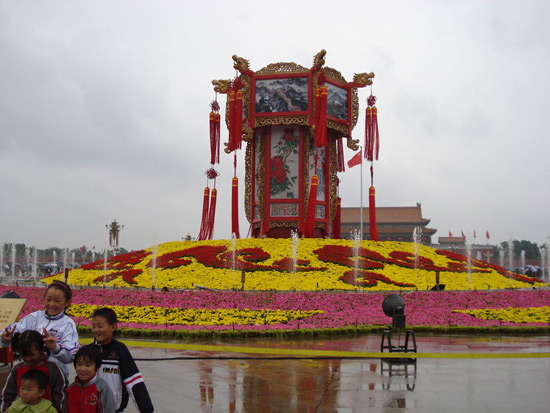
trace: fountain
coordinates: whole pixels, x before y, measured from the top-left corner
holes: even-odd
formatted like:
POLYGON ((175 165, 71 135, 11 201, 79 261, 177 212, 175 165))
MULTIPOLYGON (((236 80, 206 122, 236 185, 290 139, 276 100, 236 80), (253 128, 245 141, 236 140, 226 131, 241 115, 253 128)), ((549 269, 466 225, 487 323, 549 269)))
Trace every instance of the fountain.
POLYGON ((514 248, 513 241, 509 239, 508 244, 508 256, 509 262, 508 275, 509 281, 511 284, 511 276, 514 270, 514 248))
POLYGON ((415 271, 417 271, 419 267, 419 257, 420 255, 419 250, 419 246, 421 242, 422 238, 422 229, 418 226, 416 226, 413 230, 413 245, 415 260, 415 271))
POLYGON ((546 249, 544 246, 540 246, 542 247, 539 247, 539 251, 541 259, 540 263, 541 265, 542 274, 541 277, 544 281, 545 277, 546 265, 546 249))
POLYGON ((151 270, 151 282, 152 290, 155 290, 156 286, 156 276, 157 264, 158 250, 158 246, 156 242, 152 248, 151 270))
POLYGON ((107 287, 106 286, 107 278, 107 269, 108 253, 108 249, 109 248, 105 247, 104 252, 103 275, 103 288, 107 287))
POLYGON ((71 269, 74 269, 76 266, 76 260, 75 251, 72 251, 71 254, 71 269))
POLYGON ((31 253, 32 259, 32 263, 31 276, 35 279, 37 278, 38 274, 38 265, 37 267, 38 259, 38 251, 36 246, 33 246, 32 249, 32 255, 31 253))
MULTIPOLYGON (((548 241, 546 244, 545 252, 546 258, 546 265, 545 265, 541 263, 542 269, 542 277, 544 280, 544 273, 546 270, 546 282, 550 284, 550 237, 548 237, 548 241)), ((543 255, 542 253, 541 256, 543 255)))
POLYGON ((472 259, 472 244, 466 236, 465 238, 465 242, 467 261, 467 265, 468 285, 468 289, 471 289, 471 279, 472 267, 471 263, 472 259))
POLYGON ((526 259, 526 254, 525 250, 521 250, 520 254, 521 262, 521 270, 524 274, 525 273, 526 259))
POLYGON ((62 251, 62 258, 63 266, 61 270, 61 272, 64 272, 68 267, 68 258, 69 250, 68 248, 64 248, 62 251))
POLYGON ((15 243, 12 243, 11 246, 11 274, 13 278, 15 278, 16 272, 16 248, 15 243))
POLYGON ((509 271, 513 272, 514 264, 514 248, 513 241, 511 240, 509 241, 508 242, 508 261, 509 259, 508 265, 509 271))
POLYGON ((31 251, 30 247, 25 247, 25 258, 23 272, 26 276, 27 274, 27 273, 31 267, 31 251))
POLYGON ((1 277, 5 276, 4 269, 4 250, 5 244, 2 244, 0 248, 0 277, 1 277))
POLYGON ((296 231, 295 229, 291 231, 291 256, 292 260, 293 282, 293 290, 297 289, 296 288, 296 279, 297 267, 298 247, 299 239, 297 229, 296 231))
POLYGON ((51 271, 53 275, 54 271, 54 270, 57 264, 57 252, 54 248, 52 255, 52 264, 51 271))

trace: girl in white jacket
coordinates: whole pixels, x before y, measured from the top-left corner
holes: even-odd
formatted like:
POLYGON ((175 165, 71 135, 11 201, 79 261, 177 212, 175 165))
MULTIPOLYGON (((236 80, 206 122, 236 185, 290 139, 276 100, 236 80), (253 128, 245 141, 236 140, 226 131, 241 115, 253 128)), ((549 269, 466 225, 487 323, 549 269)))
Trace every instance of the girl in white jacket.
POLYGON ((47 287, 44 299, 45 310, 37 311, 29 314, 19 321, 8 326, 0 333, 1 344, 5 347, 9 346, 15 333, 21 333, 27 330, 34 330, 39 332, 43 335, 46 347, 50 350, 49 360, 57 364, 67 379, 69 374, 68 367, 65 365, 72 363, 74 356, 79 348, 78 336, 75 324, 71 318, 65 314, 65 310, 70 306, 72 297, 72 292, 69 286, 64 282, 55 280, 47 287))

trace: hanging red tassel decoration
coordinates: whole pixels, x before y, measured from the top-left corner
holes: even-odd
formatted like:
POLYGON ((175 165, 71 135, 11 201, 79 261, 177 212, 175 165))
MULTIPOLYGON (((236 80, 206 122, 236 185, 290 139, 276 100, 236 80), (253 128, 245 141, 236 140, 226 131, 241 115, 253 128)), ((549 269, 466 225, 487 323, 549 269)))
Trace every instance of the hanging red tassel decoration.
POLYGON ((241 148, 242 136, 243 112, 242 90, 241 90, 245 85, 238 75, 232 83, 231 87, 228 94, 229 96, 229 123, 228 121, 229 136, 226 150, 231 151, 241 148))
POLYGON ((372 149, 369 155, 369 150, 372 146, 371 139, 371 124, 372 120, 371 115, 371 109, 368 105, 365 111, 365 140, 364 147, 365 149, 363 153, 364 158, 368 159, 370 155, 371 159, 372 157, 372 149))
MULTIPOLYGON (((197 240, 207 240, 212 238, 214 227, 214 222, 216 206, 216 191, 215 186, 211 191, 208 186, 204 189, 203 200, 203 206, 201 224, 197 240)), ((219 174, 215 169, 211 168, 204 172, 208 179, 214 180, 214 187, 215 185, 215 180, 219 174)))
POLYGON ((217 163, 219 163, 220 143, 221 139, 220 126, 220 122, 221 124, 220 118, 221 118, 219 113, 215 113, 215 121, 214 119, 215 127, 215 135, 217 138, 217 150, 216 148, 217 156, 217 163))
POLYGON ((210 205, 208 213, 208 219, 207 223, 208 227, 207 229, 206 240, 211 240, 213 236, 214 229, 215 217, 217 197, 217 192, 216 188, 211 189, 210 201, 210 205))
POLYGON ((365 150, 364 154, 365 158, 369 161, 378 160, 379 150, 379 134, 377 118, 377 108, 374 106, 376 102, 376 97, 371 94, 367 100, 368 107, 366 108, 365 127, 365 150))
POLYGON ((210 189, 207 185, 204 190, 203 197, 203 205, 201 223, 199 234, 197 238, 200 241, 206 239, 207 229, 207 224, 209 207, 210 189))
POLYGON ((334 217, 333 225, 332 238, 335 239, 340 239, 341 237, 341 198, 337 196, 337 202, 335 218, 334 217))
POLYGON ((315 87, 314 104, 314 108, 316 108, 316 110, 314 118, 315 132, 315 136, 317 133, 317 126, 319 123, 319 117, 320 113, 318 109, 320 105, 320 100, 321 92, 319 87, 317 87, 316 89, 315 87))
POLYGON ((309 196, 307 205, 306 220, 304 228, 304 236, 307 238, 312 238, 314 234, 314 226, 316 209, 317 199, 317 193, 318 183, 319 179, 317 175, 313 175, 312 177, 309 196))
POLYGON ((220 145, 220 119, 219 110, 220 108, 218 103, 216 100, 211 103, 211 109, 209 121, 210 131, 210 140, 211 158, 210 163, 212 164, 219 163, 220 145))
POLYGON ((327 87, 323 85, 318 88, 319 97, 316 90, 316 100, 318 101, 317 108, 317 114, 316 118, 317 120, 315 128, 315 139, 314 137, 315 146, 320 147, 326 147, 328 144, 326 124, 326 118, 327 106, 328 94, 327 87))
POLYGON ((236 112, 236 92, 233 88, 229 93, 229 105, 228 109, 229 113, 228 126, 228 133, 229 131, 227 149, 231 150, 235 149, 234 144, 235 146, 235 135, 234 137, 235 130, 235 126, 236 118, 235 120, 236 112))
POLYGON ((345 162, 344 158, 343 141, 344 138, 339 138, 341 139, 337 139, 337 171, 340 172, 345 172, 345 162))
POLYGON ((242 91, 238 90, 236 93, 235 103, 234 108, 235 112, 234 119, 234 131, 233 135, 234 139, 233 148, 231 149, 240 149, 242 142, 242 133, 243 115, 242 117, 243 109, 243 104, 242 91))
POLYGON ((378 241, 379 239, 377 228, 376 219, 375 195, 375 189, 372 185, 369 189, 369 218, 370 236, 371 240, 378 241))
POLYGON ((236 176, 232 178, 232 203, 231 205, 232 209, 231 214, 232 218, 231 223, 231 231, 235 236, 238 240, 240 237, 239 228, 238 205, 238 179, 236 176))

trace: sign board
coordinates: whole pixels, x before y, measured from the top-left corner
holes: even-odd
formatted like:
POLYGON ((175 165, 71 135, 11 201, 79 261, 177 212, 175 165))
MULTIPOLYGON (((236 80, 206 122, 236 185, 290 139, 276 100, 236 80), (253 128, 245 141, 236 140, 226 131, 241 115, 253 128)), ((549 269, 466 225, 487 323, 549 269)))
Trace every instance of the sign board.
POLYGON ((19 315, 27 299, 15 298, 0 298, 0 329, 4 329, 8 325, 17 321, 19 315))

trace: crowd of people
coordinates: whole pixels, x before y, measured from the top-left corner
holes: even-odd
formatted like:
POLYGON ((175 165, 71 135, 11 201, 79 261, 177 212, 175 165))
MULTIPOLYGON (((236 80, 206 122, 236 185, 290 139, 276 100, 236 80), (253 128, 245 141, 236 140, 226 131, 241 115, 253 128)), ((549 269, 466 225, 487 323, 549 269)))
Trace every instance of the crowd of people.
POLYGON ((69 286, 61 281, 54 281, 47 287, 44 298, 44 310, 37 311, 6 327, 0 335, 0 340, 3 347, 11 346, 14 351, 20 355, 22 361, 13 366, 2 388, 0 407, 2 412, 87 413, 106 413, 123 412, 131 398, 139 412, 153 412, 154 408, 142 376, 128 348, 114 337, 117 326, 117 315, 111 308, 100 308, 95 311, 92 318, 93 343, 80 347, 76 325, 66 312, 71 303, 72 292, 69 286), (71 383, 67 364, 74 364, 75 376, 71 383))

